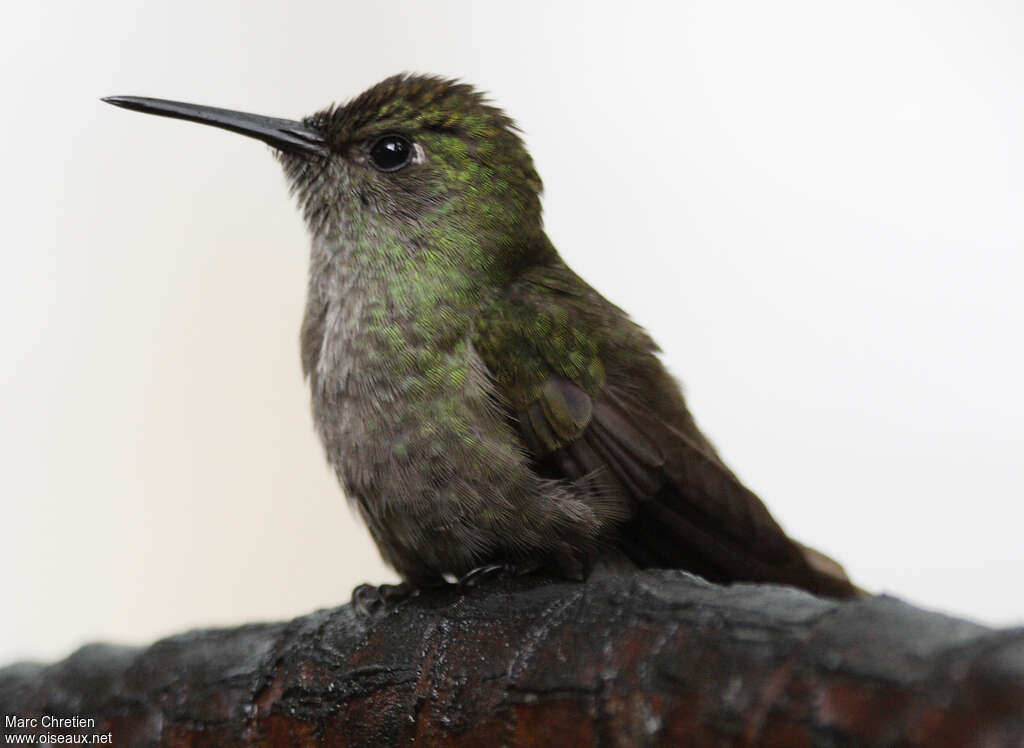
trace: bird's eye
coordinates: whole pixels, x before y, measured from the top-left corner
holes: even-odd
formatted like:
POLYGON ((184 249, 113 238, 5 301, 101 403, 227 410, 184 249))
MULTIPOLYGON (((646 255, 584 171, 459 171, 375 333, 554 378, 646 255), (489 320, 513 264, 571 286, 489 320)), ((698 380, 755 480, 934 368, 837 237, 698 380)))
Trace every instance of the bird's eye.
POLYGON ((386 172, 395 171, 405 166, 409 161, 413 152, 413 146, 410 140, 402 135, 394 134, 386 134, 376 139, 369 148, 369 155, 372 163, 378 170, 386 172))

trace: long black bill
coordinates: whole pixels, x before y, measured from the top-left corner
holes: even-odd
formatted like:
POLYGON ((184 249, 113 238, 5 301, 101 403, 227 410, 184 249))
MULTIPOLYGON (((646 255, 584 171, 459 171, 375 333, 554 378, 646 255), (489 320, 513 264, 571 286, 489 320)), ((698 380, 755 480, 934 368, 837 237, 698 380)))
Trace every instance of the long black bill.
POLYGON ((127 96, 110 96, 101 100, 123 108, 161 116, 186 120, 224 129, 258 139, 282 151, 299 154, 327 154, 327 148, 322 133, 300 122, 212 107, 159 99, 127 96))

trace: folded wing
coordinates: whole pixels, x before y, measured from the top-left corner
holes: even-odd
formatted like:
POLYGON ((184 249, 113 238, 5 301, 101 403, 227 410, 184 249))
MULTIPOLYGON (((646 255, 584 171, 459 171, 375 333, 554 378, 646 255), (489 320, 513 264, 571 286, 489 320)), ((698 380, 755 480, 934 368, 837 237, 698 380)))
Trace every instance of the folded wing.
POLYGON ((772 517, 760 499, 736 478, 693 424, 676 384, 664 371, 646 334, 562 265, 534 270, 511 287, 482 314, 474 343, 491 372, 503 403, 536 470, 545 477, 568 481, 622 518, 610 542, 640 567, 684 568, 716 581, 768 581, 791 584, 825 596, 848 597, 858 593, 839 566, 829 558, 790 539, 772 517))

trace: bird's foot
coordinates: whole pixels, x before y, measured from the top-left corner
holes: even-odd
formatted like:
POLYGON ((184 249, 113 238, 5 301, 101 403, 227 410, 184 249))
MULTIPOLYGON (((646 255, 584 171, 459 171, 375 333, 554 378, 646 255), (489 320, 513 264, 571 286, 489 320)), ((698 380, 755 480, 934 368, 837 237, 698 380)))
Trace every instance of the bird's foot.
POLYGON ((461 588, 477 587, 488 582, 518 577, 538 570, 539 565, 518 563, 493 563, 474 568, 456 580, 457 586, 461 588))
POLYGON ((404 582, 396 585, 384 584, 377 586, 366 584, 359 585, 352 592, 352 605, 361 616, 371 618, 416 594, 417 589, 404 582))

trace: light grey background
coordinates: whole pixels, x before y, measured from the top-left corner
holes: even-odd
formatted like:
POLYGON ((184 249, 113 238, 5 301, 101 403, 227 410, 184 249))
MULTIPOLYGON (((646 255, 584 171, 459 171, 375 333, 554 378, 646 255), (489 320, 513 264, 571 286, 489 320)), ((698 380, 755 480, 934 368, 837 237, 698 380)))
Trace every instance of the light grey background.
POLYGON ((351 96, 385 76, 405 69, 461 77, 485 89, 521 123, 545 183, 547 228, 565 257, 581 274, 651 329, 685 384, 698 420, 792 534, 833 554, 863 586, 994 624, 1024 621, 1020 583, 1024 562, 1021 249, 1024 245, 1024 20, 1016 2, 736 3, 208 2, 20 4, 7 12, 0 38, 3 221, 0 225, 0 490, 2 494, 0 658, 60 656, 87 639, 142 642, 193 626, 286 618, 346 601, 354 584, 392 580, 326 467, 312 428, 296 350, 307 255, 306 233, 267 147, 231 134, 118 110, 97 101, 109 94, 150 94, 294 118, 351 96))

